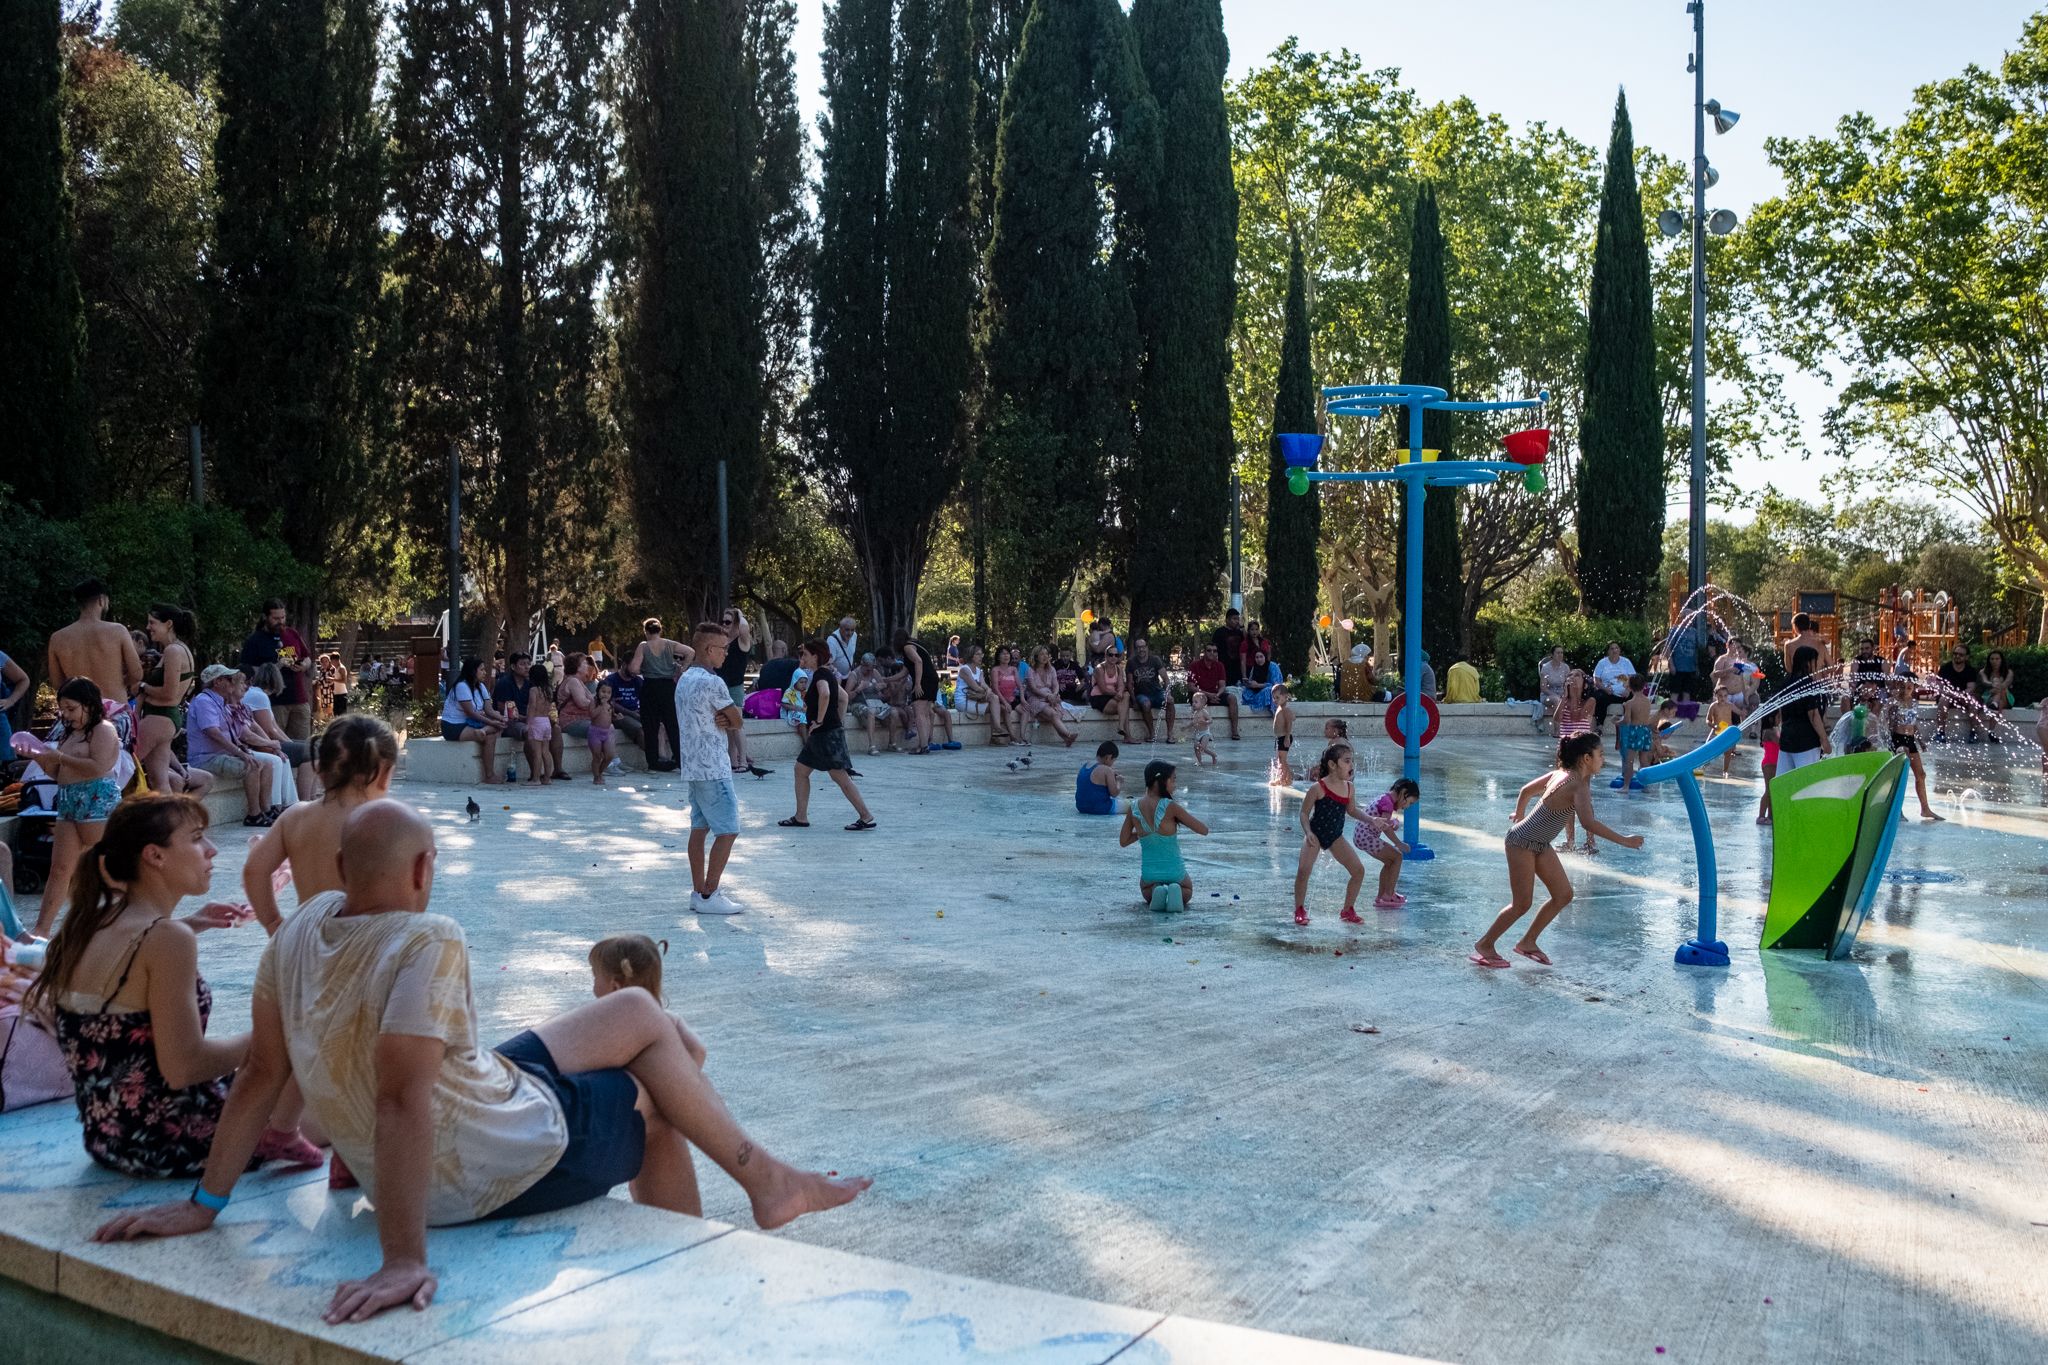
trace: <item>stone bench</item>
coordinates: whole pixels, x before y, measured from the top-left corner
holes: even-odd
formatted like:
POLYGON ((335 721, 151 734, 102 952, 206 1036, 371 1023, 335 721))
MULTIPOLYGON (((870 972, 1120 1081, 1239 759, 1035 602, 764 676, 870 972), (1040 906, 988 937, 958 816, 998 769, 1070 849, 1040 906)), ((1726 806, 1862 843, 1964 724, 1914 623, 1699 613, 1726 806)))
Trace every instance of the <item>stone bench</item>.
MULTIPOLYGON (((133 1180, 98 1168, 83 1155, 76 1109, 62 1101, 0 1116, 0 1341, 21 1344, 8 1358, 170 1361, 226 1357, 261 1362, 548 1362, 574 1360, 729 1362, 1108 1362, 1130 1365, 1205 1365, 1257 1361, 1326 1365, 1392 1365, 1413 1359, 1002 1285, 866 1257, 608 1199, 545 1216, 432 1230, 428 1242, 439 1291, 428 1310, 393 1309, 366 1323, 331 1328, 320 1320, 337 1281, 369 1274, 380 1262, 373 1215, 360 1191, 329 1192, 323 1171, 245 1175, 215 1229, 190 1239, 98 1245, 86 1240, 96 1224, 121 1212, 183 1194, 188 1182, 133 1180), (88 1347, 68 1352, 56 1344, 84 1338, 88 1347)), ((712 1174, 712 1195, 738 1196, 712 1174)))

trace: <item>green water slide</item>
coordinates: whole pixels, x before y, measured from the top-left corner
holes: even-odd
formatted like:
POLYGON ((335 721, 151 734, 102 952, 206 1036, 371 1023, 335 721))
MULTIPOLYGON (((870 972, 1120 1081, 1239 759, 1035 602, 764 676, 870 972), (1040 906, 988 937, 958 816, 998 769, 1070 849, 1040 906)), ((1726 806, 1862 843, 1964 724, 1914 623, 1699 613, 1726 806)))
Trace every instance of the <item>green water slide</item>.
POLYGON ((1772 881, 1761 948, 1824 949, 1830 959, 1846 956, 1871 904, 1889 852, 1904 792, 1905 759, 1890 753, 1868 752, 1827 759, 1771 780, 1773 827, 1772 881))

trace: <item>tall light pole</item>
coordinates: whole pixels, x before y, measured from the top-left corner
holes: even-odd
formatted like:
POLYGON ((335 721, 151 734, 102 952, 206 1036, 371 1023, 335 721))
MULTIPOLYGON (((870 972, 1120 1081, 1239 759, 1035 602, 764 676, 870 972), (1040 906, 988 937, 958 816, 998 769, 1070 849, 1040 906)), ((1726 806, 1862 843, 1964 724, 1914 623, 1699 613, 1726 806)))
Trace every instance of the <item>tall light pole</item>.
MULTIPOLYGON (((1695 43, 1687 68, 1694 75, 1695 141, 1692 175, 1691 401, 1688 593, 1697 595, 1707 582, 1705 537, 1707 476, 1706 465, 1706 239, 1709 232, 1723 236, 1737 225, 1736 215, 1725 209, 1707 213, 1704 196, 1720 179, 1706 157, 1706 125, 1711 117, 1717 136, 1731 130, 1740 116, 1706 97, 1704 79, 1704 0, 1689 0, 1687 11, 1692 15, 1695 43)), ((1675 237, 1687 226, 1677 210, 1666 210, 1657 221, 1666 237, 1675 237)))

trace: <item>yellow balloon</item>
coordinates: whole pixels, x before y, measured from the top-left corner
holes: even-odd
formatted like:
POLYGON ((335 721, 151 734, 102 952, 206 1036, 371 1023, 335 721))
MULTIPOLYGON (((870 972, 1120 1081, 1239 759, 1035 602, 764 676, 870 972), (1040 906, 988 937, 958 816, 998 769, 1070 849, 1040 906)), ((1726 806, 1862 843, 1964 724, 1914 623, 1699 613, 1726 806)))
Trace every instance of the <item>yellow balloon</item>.
POLYGON ((1084 609, 1079 618, 1084 625, 1094 623, 1095 615, 1091 609, 1084 609))

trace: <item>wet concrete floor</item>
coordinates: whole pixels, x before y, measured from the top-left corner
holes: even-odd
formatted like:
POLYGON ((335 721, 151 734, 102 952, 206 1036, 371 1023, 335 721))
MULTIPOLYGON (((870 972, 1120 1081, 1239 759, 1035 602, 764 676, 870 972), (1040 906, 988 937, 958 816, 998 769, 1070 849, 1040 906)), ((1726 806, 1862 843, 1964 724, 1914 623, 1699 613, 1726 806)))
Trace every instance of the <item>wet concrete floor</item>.
MULTIPOLYGON (((1483 972, 1464 953, 1506 894, 1499 840, 1516 788, 1547 765, 1538 739, 1444 740, 1424 761, 1426 832, 1441 856, 1403 876, 1409 904, 1354 931, 1336 921, 1341 877, 1327 860, 1316 874, 1308 929, 1288 922, 1298 797, 1264 787, 1270 744, 1250 729, 1219 770, 1194 771, 1184 748, 1126 751, 1127 771, 1160 754, 1182 761, 1182 798, 1216 833, 1181 841, 1197 886, 1192 910, 1172 919, 1137 908, 1137 852, 1116 847, 1116 822, 1073 813, 1074 751, 986 751, 860 760, 881 830, 843 833, 850 811, 828 785, 814 791, 811 830, 776 829, 791 807, 788 765, 740 790, 745 826, 727 885, 748 913, 715 921, 687 914, 683 786, 635 774, 607 792, 581 781, 494 795, 477 827, 462 820, 463 788, 397 787, 436 816, 443 848, 435 906, 466 925, 486 1036, 499 1037, 588 997, 587 946, 604 933, 638 929, 670 942, 668 997, 708 1041, 713 1076, 758 1140, 794 1160, 878 1177, 857 1207, 797 1226, 799 1240, 1027 1286, 1455 1361, 1655 1360, 1984 1361, 2048 1358, 2048 829, 2036 754, 1959 747, 1935 758, 1936 826, 1909 819, 1853 960, 1758 950, 1771 836, 1755 825, 1756 751, 1707 786, 1721 862, 1726 970, 1677 968, 1671 950, 1692 933, 1692 845, 1676 791, 1600 795, 1602 818, 1648 836, 1647 848, 1565 860, 1580 894, 1544 940, 1557 965, 1483 972)), ((204 943, 222 1026, 238 1027, 261 941, 237 932, 204 943)), ((707 1215, 741 1214, 737 1188, 707 1170, 707 1215)), ((1361 791, 1383 791, 1398 755, 1376 742, 1361 791)), ((221 890, 239 873, 241 830, 222 830, 221 890)))

